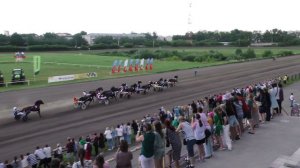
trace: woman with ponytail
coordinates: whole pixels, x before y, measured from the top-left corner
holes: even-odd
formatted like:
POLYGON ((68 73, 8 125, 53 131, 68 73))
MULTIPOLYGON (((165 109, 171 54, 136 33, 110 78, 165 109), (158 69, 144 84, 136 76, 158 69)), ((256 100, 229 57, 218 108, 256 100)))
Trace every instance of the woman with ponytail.
POLYGON ((201 119, 200 114, 197 113, 192 119, 192 127, 194 131, 194 135, 196 139, 196 143, 198 147, 199 153, 199 159, 200 161, 204 161, 205 155, 204 147, 205 139, 205 130, 206 128, 201 119))

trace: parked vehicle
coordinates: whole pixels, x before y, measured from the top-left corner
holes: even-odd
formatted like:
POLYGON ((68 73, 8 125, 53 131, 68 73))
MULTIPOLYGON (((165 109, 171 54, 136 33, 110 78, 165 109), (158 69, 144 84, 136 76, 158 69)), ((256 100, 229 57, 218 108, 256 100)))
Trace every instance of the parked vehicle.
POLYGON ((12 82, 19 83, 25 84, 24 83, 26 79, 25 74, 23 69, 13 69, 12 72, 12 82))

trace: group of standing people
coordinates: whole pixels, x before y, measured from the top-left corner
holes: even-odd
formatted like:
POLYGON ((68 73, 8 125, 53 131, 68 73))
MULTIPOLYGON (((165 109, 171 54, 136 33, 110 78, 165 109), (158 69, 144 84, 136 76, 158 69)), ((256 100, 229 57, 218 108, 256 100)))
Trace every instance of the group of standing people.
MULTIPOLYGON (((109 168, 108 163, 104 161, 103 155, 98 153, 104 152, 106 148, 109 150, 118 149, 115 156, 117 168, 132 168, 133 155, 128 148, 132 143, 141 142, 142 145, 139 160, 142 168, 161 168, 165 165, 170 167, 173 163, 176 168, 180 167, 179 161, 181 157, 182 146, 186 146, 187 155, 190 162, 191 168, 195 163, 195 155, 194 146, 197 146, 199 156, 198 160, 202 162, 212 157, 215 150, 233 150, 232 142, 240 139, 247 128, 249 134, 255 134, 255 129, 266 122, 268 122, 276 115, 280 115, 282 111, 282 103, 284 100, 283 90, 281 82, 273 80, 267 82, 251 85, 241 89, 235 88, 230 92, 222 93, 199 100, 185 106, 175 106, 171 112, 161 107, 159 113, 152 116, 148 115, 139 123, 134 120, 130 123, 118 125, 116 128, 106 128, 104 133, 90 135, 85 138, 81 137, 77 141, 73 138, 68 138, 65 147, 65 157, 68 163, 74 168, 94 167, 103 168, 109 168), (93 153, 95 159, 93 163, 92 158, 93 153)), ((53 151, 47 144, 44 148, 36 147, 35 153, 29 153, 25 156, 21 155, 19 160, 16 156, 12 163, 0 163, 0 168, 23 168, 30 167, 34 168, 42 166, 45 168, 49 167, 58 167, 63 168, 62 162, 63 158, 63 147, 59 143, 53 151), (54 158, 51 157, 54 152, 54 158)), ((292 93, 289 100, 294 99, 292 93)))

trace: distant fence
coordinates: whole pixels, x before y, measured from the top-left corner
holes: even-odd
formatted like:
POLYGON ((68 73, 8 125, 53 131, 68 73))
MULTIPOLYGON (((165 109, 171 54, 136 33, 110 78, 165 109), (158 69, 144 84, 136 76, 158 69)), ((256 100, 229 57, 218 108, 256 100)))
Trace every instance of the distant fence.
POLYGON ((24 81, 12 82, 8 82, 4 83, 5 85, 5 87, 7 87, 11 84, 16 84, 23 83, 27 83, 28 87, 30 84, 30 80, 26 80, 24 81))

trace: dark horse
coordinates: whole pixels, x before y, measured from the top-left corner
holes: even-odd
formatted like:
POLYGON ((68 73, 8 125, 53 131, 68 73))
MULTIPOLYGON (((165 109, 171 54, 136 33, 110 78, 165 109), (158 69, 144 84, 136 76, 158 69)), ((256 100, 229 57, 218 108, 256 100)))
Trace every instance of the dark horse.
POLYGON ((175 85, 178 81, 178 76, 176 76, 178 75, 174 76, 174 78, 168 80, 168 82, 169 82, 171 87, 175 86, 175 85))
POLYGON ((33 106, 29 106, 24 108, 21 110, 19 110, 25 113, 25 117, 28 118, 28 115, 32 112, 37 112, 40 118, 41 118, 40 109, 40 105, 45 103, 41 100, 37 100, 34 104, 33 106))
POLYGON ((106 97, 108 100, 113 98, 117 101, 116 91, 108 90, 104 91, 102 87, 99 88, 95 91, 99 94, 100 94, 101 97, 106 97))

